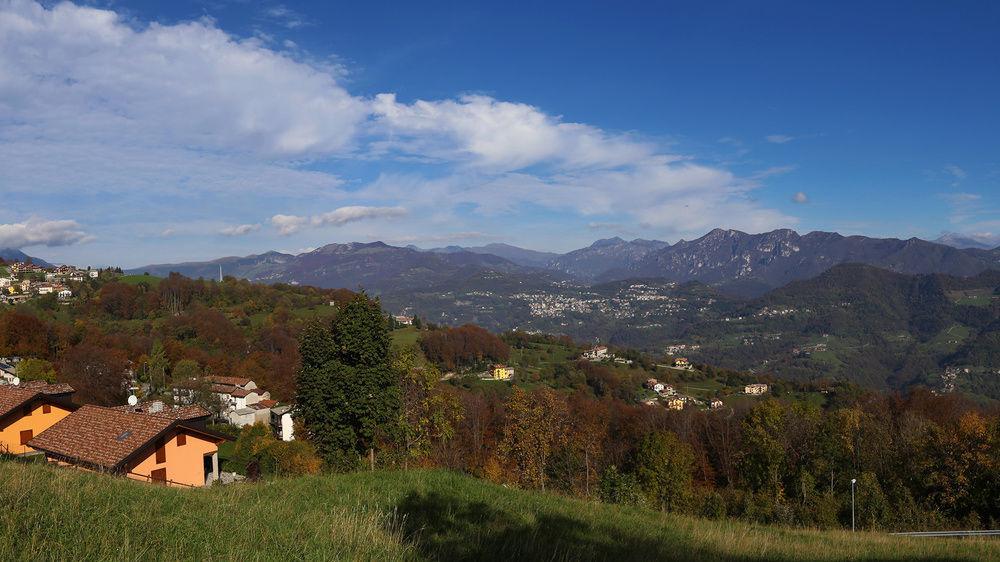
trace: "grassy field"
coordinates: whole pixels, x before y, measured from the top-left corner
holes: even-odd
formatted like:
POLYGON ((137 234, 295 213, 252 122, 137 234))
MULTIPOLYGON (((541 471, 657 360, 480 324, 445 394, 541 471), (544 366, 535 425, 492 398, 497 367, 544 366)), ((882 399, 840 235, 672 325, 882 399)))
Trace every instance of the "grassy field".
POLYGON ((209 560, 345 559, 356 560, 854 560, 984 560, 1000 558, 1000 542, 984 540, 903 539, 881 534, 795 530, 724 521, 716 522, 574 500, 553 495, 513 490, 444 471, 381 472, 309 477, 198 490, 171 489, 52 467, 0 462, 0 560, 209 560))
POLYGON ((421 332, 415 328, 411 326, 394 330, 391 332, 392 344, 397 347, 403 347, 417 344, 421 332))
POLYGON ((145 283, 152 287, 157 287, 162 279, 159 277, 148 275, 124 275, 117 278, 119 282, 132 285, 137 285, 141 283, 145 283))

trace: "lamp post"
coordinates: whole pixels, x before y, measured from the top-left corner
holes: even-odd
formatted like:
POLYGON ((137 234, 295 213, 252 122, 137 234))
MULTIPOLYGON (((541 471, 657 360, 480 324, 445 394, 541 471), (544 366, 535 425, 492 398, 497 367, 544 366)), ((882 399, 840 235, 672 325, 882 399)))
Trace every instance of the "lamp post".
POLYGON ((855 530, 855 487, 857 480, 852 478, 851 483, 851 497, 852 503, 851 501, 852 513, 852 532, 856 531, 855 530))

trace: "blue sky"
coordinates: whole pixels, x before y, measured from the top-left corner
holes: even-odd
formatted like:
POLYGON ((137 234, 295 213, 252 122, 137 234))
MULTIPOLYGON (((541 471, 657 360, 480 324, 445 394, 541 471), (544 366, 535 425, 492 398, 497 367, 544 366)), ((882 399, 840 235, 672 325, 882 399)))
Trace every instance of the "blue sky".
POLYGON ((379 3, 135 2, 52 4, 0 0, 0 246, 17 246, 46 259, 76 263, 136 265, 276 250, 296 252, 333 242, 381 240, 424 247, 504 241, 536 249, 565 251, 604 237, 692 239, 717 226, 758 232, 781 227, 881 236, 935 238, 948 231, 1000 240, 1000 5, 993 2, 790 2, 536 3, 379 3))

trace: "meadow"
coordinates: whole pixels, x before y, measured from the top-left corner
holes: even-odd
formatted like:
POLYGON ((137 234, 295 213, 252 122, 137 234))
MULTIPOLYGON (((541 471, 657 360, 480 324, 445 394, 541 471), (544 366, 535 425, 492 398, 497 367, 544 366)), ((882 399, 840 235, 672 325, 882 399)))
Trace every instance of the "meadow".
POLYGON ((719 560, 984 560, 1000 558, 1000 542, 983 539, 921 539, 860 532, 804 530, 701 519, 567 498, 558 495, 511 489, 447 471, 372 472, 301 477, 197 490, 172 489, 55 467, 6 461, 0 464, 0 560, 100 559, 105 560, 307 559, 314 560, 719 560))

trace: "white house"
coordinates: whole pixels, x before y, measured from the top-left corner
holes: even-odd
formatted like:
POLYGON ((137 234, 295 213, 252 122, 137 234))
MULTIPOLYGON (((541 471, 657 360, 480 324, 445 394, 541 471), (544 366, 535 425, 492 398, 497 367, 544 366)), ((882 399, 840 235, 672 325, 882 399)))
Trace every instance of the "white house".
POLYGON ((582 358, 587 360, 594 361, 599 361, 608 358, 608 349, 606 346, 598 345, 589 350, 585 351, 582 356, 582 358))
POLYGON ((71 290, 64 288, 59 291, 57 295, 59 300, 67 300, 71 298, 73 294, 71 290))
POLYGON ((395 315, 394 318, 396 322, 402 325, 413 325, 413 317, 404 315, 395 315))
POLYGON ((290 441, 294 440, 294 433, 293 422, 291 413, 292 407, 286 405, 270 409, 271 421, 271 425, 279 439, 283 441, 290 441))
POLYGON ((722 408, 724 404, 720 399, 716 398, 711 400, 710 405, 710 409, 715 409, 722 408))
POLYGON ((683 410, 685 405, 685 400, 679 397, 674 397, 667 400, 667 407, 671 410, 683 410))
POLYGON ((754 383, 745 386, 744 392, 748 395, 760 395, 764 394, 768 392, 768 385, 763 383, 754 383))
POLYGON ((94 270, 87 271, 90 278, 95 279, 99 277, 99 270, 94 269, 94 270))

